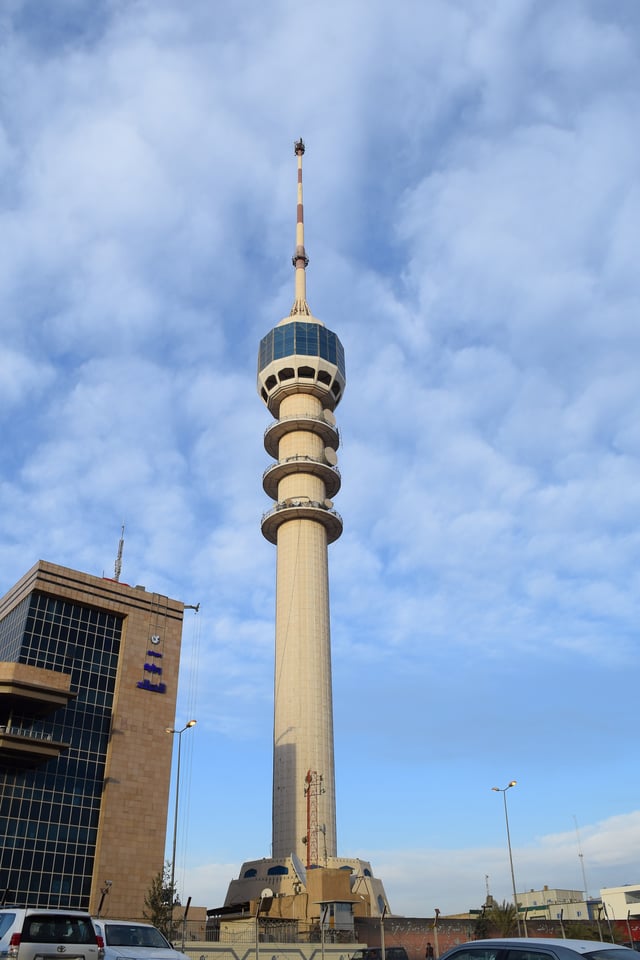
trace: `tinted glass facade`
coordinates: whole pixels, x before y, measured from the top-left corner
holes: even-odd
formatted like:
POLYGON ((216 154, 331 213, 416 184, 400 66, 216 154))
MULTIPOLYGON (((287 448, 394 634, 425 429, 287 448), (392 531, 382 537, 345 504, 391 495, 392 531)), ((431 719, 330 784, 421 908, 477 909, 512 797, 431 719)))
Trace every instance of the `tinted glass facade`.
POLYGON ((35 591, 22 601, 0 624, 0 659, 71 674, 71 688, 78 695, 66 706, 42 716, 17 712, 15 706, 3 704, 0 722, 15 734, 26 737, 40 737, 69 744, 67 752, 34 768, 22 770, 5 761, 0 767, 0 889, 7 889, 6 902, 22 905, 36 904, 86 909, 89 901, 115 683, 124 617, 35 591))
POLYGON ((327 328, 316 323, 294 321, 290 323, 275 327, 260 342, 258 365, 258 371, 262 370, 274 360, 296 355, 320 357, 337 366, 342 376, 346 378, 344 350, 339 338, 327 328))

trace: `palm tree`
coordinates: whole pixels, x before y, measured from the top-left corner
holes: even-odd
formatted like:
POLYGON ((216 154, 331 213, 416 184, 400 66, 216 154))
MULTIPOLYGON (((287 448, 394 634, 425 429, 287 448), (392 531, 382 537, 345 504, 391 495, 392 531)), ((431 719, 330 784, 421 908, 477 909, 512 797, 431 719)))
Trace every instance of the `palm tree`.
POLYGON ((485 912, 485 920, 489 929, 496 932, 498 937, 508 937, 514 934, 517 930, 517 914, 515 906, 511 903, 504 900, 501 905, 494 902, 485 912))

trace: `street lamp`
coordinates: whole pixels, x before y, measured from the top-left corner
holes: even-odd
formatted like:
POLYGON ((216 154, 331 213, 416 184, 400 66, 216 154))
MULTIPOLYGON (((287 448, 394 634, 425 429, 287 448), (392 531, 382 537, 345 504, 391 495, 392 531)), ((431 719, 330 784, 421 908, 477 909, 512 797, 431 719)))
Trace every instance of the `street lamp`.
POLYGON ((259 917, 262 904, 265 899, 269 899, 273 897, 273 891, 269 888, 264 888, 261 892, 257 904, 255 922, 255 960, 259 960, 259 917))
POLYGON ((97 917, 100 918, 105 898, 107 894, 109 894, 113 881, 109 880, 106 880, 103 887, 100 889, 101 897, 98 907, 97 912, 97 917))
POLYGON ((387 906, 386 902, 383 906, 382 912, 380 918, 380 930, 381 952, 381 960, 386 960, 385 935, 384 922, 387 910, 387 906))
POLYGON ((171 900, 170 913, 170 936, 173 937, 173 914, 175 894, 175 875, 177 832, 178 822, 179 800, 180 776, 181 750, 181 736, 188 729, 196 725, 197 721, 192 718, 182 729, 166 728, 166 733, 171 735, 178 734, 178 745, 176 777, 173 838, 171 868, 171 877, 170 896, 171 900))
POLYGON ((512 885, 513 899, 516 915, 518 936, 521 936, 521 932, 515 880, 509 826, 506 794, 508 790, 516 785, 518 781, 511 780, 505 788, 491 787, 492 790, 503 794, 504 808, 509 858, 512 885))

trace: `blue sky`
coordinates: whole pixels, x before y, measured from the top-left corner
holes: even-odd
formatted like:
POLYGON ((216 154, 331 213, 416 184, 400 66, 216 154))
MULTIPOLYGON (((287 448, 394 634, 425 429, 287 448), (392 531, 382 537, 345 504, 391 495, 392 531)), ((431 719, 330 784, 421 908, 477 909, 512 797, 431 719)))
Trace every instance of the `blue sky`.
POLYGON ((640 880, 640 778, 633 713, 638 691, 640 436, 639 421, 640 7, 635 0, 606 4, 584 0, 363 0, 259 3, 254 0, 5 0, 0 9, 0 414, 4 453, 0 459, 1 593, 40 558, 111 576, 122 522, 127 523, 122 579, 202 607, 186 617, 177 724, 196 716, 199 725, 183 737, 184 772, 177 877, 181 894, 207 906, 218 906, 242 861, 270 854, 274 548, 261 538, 263 433, 270 419, 254 388, 258 342, 292 306, 296 184, 294 139, 307 141, 304 171, 308 297, 313 312, 340 336, 346 350, 347 390, 339 407, 342 537, 330 550, 339 854, 370 859, 396 913, 417 916, 478 907, 489 890, 498 900, 511 895, 502 800, 491 788, 517 780, 508 802, 517 886, 583 888, 583 864, 589 891, 640 880))

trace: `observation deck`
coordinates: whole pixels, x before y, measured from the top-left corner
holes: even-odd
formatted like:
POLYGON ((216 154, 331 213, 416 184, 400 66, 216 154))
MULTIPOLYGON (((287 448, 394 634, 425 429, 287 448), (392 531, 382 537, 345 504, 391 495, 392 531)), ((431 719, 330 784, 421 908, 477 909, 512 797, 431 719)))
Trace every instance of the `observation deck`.
POLYGON ((339 446, 339 432, 335 424, 335 419, 330 410, 325 410, 322 416, 306 415, 299 414, 284 417, 271 423, 264 432, 264 447, 268 454, 276 460, 278 456, 279 442, 287 433, 304 430, 320 436, 326 446, 336 450, 339 446))
POLYGON ((295 455, 282 460, 266 469, 263 474, 263 488, 266 494, 273 500, 278 500, 278 486, 281 480, 288 476, 304 474, 319 477, 324 483, 327 498, 332 498, 339 491, 341 484, 341 478, 337 467, 328 464, 324 461, 305 455, 295 455))
POLYGON ((344 350, 338 337, 317 320, 303 321, 286 319, 274 328, 261 340, 258 363, 258 390, 264 402, 274 416, 278 416, 281 402, 286 397, 296 393, 306 393, 320 398, 324 406, 333 409, 340 401, 346 384, 344 358, 344 350))
POLYGON ((279 502, 269 511, 262 516, 261 527, 263 535, 272 544, 277 544, 277 531, 283 524, 291 520, 312 520, 320 523, 325 527, 327 534, 327 543, 332 543, 340 537, 343 529, 343 522, 341 516, 333 509, 330 501, 318 502, 301 497, 299 498, 292 498, 279 502))

